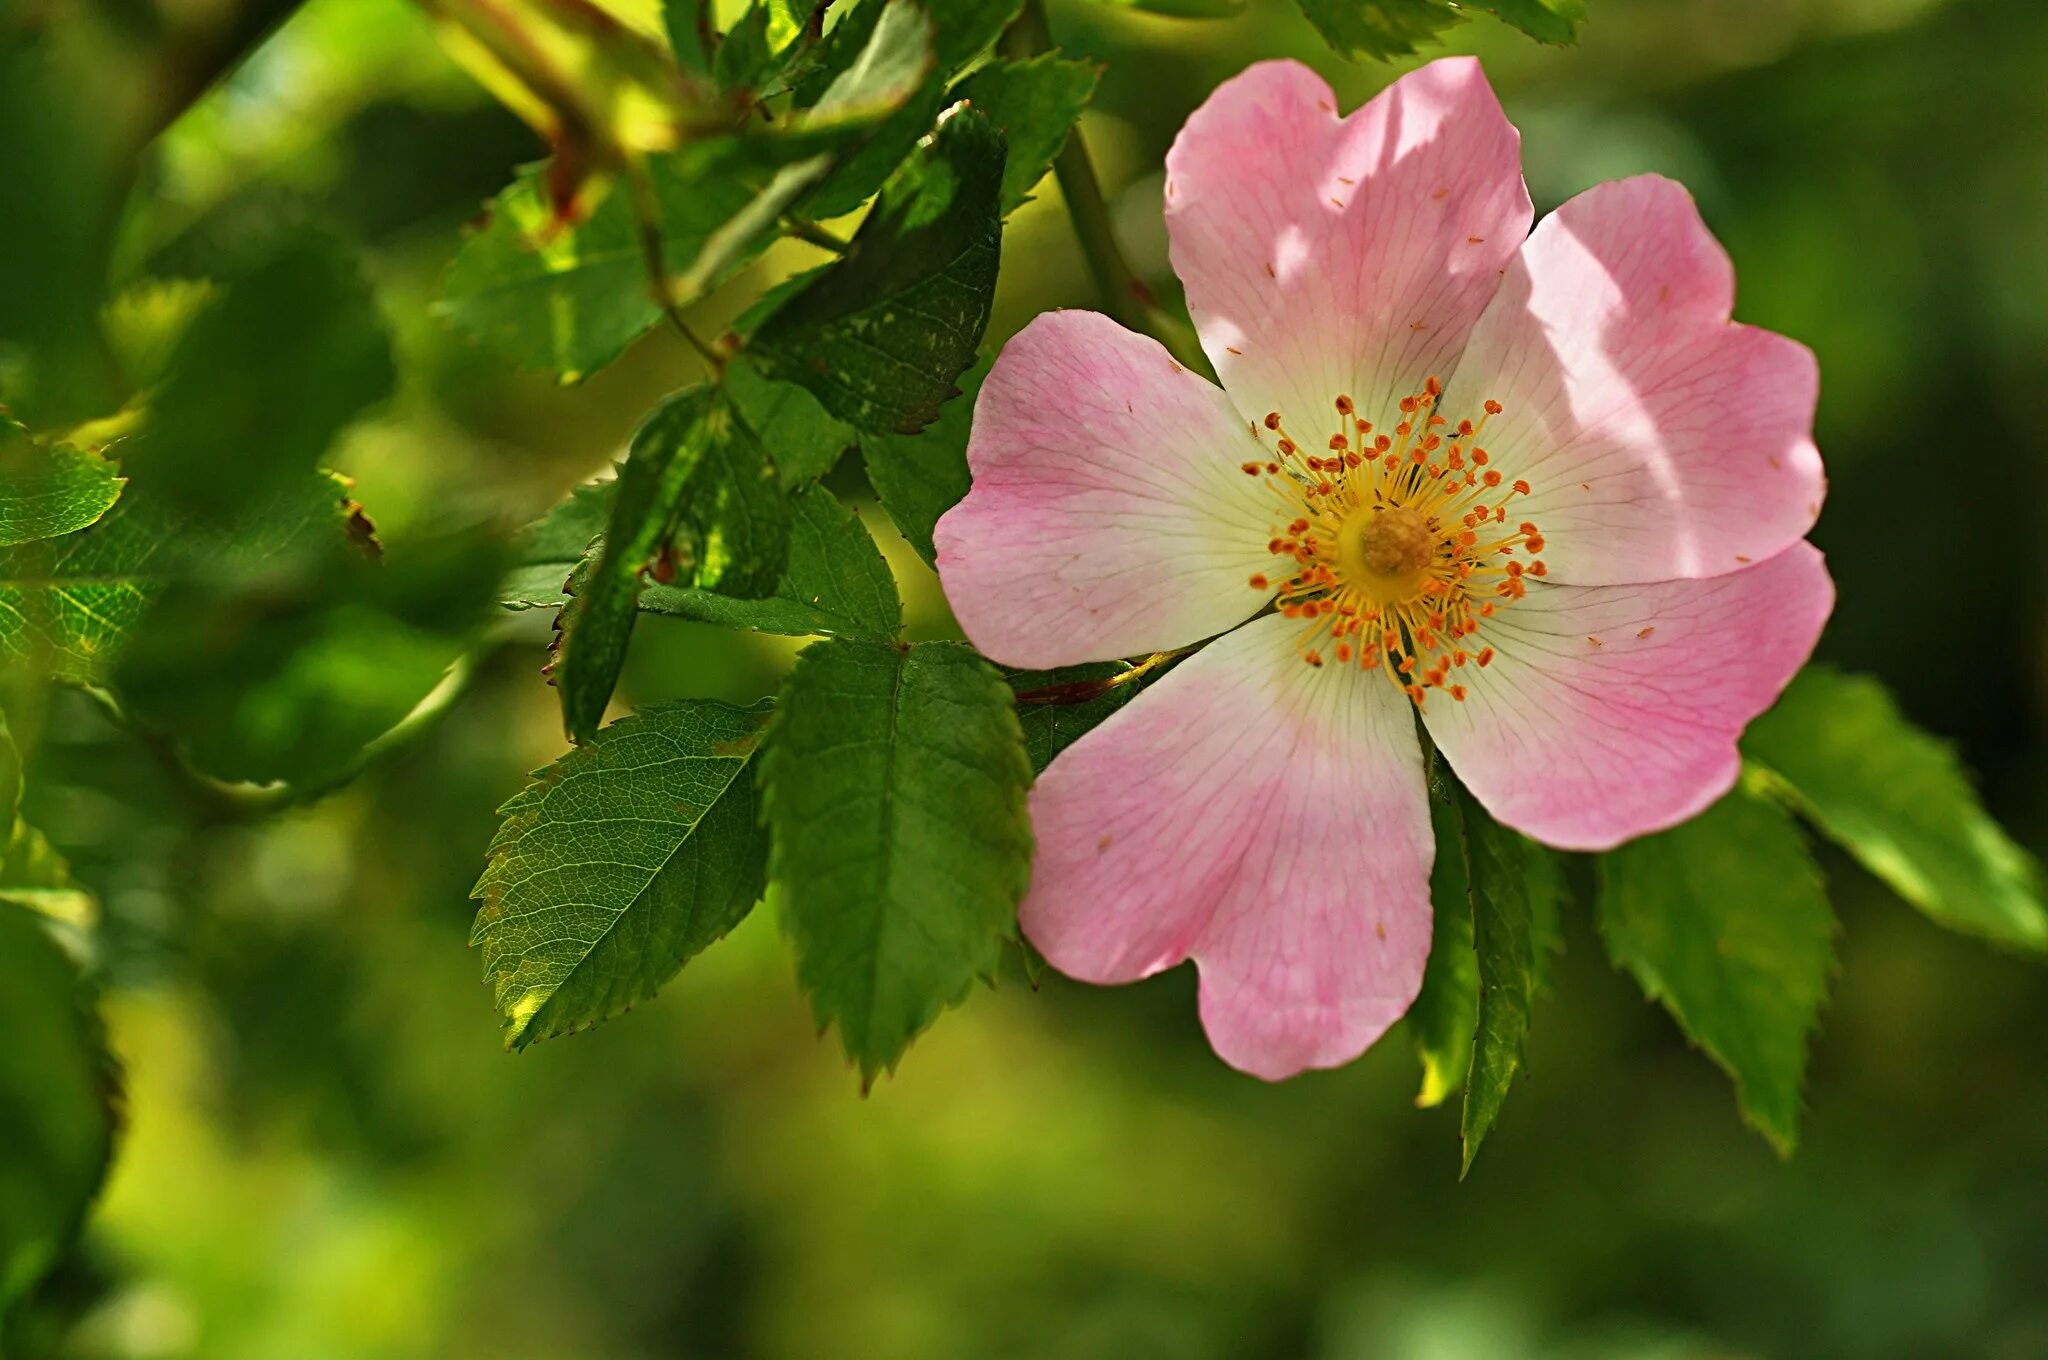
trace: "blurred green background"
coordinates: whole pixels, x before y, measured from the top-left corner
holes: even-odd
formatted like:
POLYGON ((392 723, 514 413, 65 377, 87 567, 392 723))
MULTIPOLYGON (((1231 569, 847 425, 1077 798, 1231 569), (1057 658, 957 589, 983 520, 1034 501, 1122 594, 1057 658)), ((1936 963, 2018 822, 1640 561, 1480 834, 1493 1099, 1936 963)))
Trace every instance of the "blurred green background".
MULTIPOLYGON (((1535 1020, 1528 1070, 1469 1181, 1459 1184, 1455 1110, 1415 1111, 1416 1063, 1398 1031, 1352 1067, 1267 1087, 1215 1061, 1197 1028, 1189 969, 1113 992, 1013 976, 944 1020, 866 1100, 830 1040, 818 1042, 772 916, 762 911, 642 1009, 589 1033, 507 1057, 465 933, 492 812, 563 740, 542 664, 546 619, 512 618, 471 697, 427 738, 315 808, 263 821, 193 798, 81 698, 55 701, 27 807, 103 899, 112 1042, 127 1071, 128 1132, 92 1227, 21 1328, 24 1354, 222 1360, 723 1357, 1314 1357, 1325 1360, 2048 1356, 2048 974, 1938 931, 1838 856, 1824 860, 1843 921, 1840 975, 1815 1048, 1804 1149, 1784 1163, 1740 1125, 1726 1080, 1603 959, 1580 907, 1568 915, 1568 959, 1535 1020)), ((1582 48, 1543 49, 1489 22, 1450 35, 1482 57, 1523 137, 1539 212, 1600 179, 1655 169, 1686 181, 1739 265, 1739 316, 1811 343, 1824 367, 1820 433, 1834 488, 1818 531, 1842 591, 1823 656, 1885 677, 1913 718, 1961 743, 1994 809, 2028 845, 2044 845, 2042 539, 2048 422, 2048 7, 2035 0, 1594 0, 1582 48)), ((535 515, 607 460, 651 401, 694 377, 694 359, 662 332, 579 389, 513 371, 448 332, 431 303, 461 228, 538 145, 449 62, 404 0, 314 0, 156 145, 151 209, 203 236, 246 212, 316 210, 360 239, 401 352, 402 395, 333 459, 387 531, 535 515)), ((1170 293, 1159 205, 1162 153, 1209 88, 1256 57, 1303 57, 1355 104, 1397 72, 1333 59, 1287 0, 1254 0, 1243 19, 1183 23, 1071 0, 1051 12, 1061 44, 1109 64, 1088 132, 1132 260, 1170 293)), ((198 55, 173 38, 235 20, 234 0, 97 0, 40 6, 110 119, 141 125, 198 55)), ((650 617, 637 634, 624 700, 767 694, 796 646, 650 617)), ((1094 302, 1052 183, 1012 222, 993 340, 1052 306, 1094 302)), ((875 517, 922 637, 950 629, 934 579, 875 517)), ((816 257, 791 244, 704 310, 714 328, 771 277, 816 257)), ((34 185, 7 179, 0 213, 38 212, 34 185)), ((136 331, 176 298, 134 297, 136 331)))

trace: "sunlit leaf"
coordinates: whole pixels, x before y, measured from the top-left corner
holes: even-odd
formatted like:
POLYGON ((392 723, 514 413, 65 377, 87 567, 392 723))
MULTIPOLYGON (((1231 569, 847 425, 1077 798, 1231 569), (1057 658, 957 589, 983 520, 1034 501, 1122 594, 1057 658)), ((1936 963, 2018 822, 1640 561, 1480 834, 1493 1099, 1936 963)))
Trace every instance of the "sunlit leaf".
POLYGON ((1799 829, 1782 809, 1745 789, 1738 789, 1690 822, 1607 853, 1600 861, 1599 924, 1610 955, 1671 1013, 1685 1033, 1734 1078, 1743 1115, 1784 1155, 1796 1146, 1808 1045, 1834 966, 1835 918, 1799 829))
POLYGON ((739 360, 729 366, 724 384, 733 406, 752 431, 775 466, 785 486, 793 489, 827 474, 856 439, 853 429, 830 415, 807 389, 793 383, 776 381, 763 377, 748 363, 739 360))
POLYGON ((993 668, 958 643, 893 644, 832 640, 807 648, 785 685, 762 755, 763 796, 772 837, 771 877, 784 922, 796 946, 799 978, 821 1026, 835 1026, 864 1083, 895 1065, 912 1039, 997 967, 1028 877, 1031 842, 1024 809, 1031 772, 1009 691, 993 668))
POLYGON ((472 894, 482 901, 472 933, 512 1048, 594 1025, 653 995, 682 965, 741 921, 761 894, 768 837, 760 827, 750 766, 765 718, 765 704, 746 710, 706 700, 651 706, 611 724, 552 764, 499 810, 504 821, 491 844, 487 867, 472 894))
POLYGON ((1249 0, 1098 0, 1099 3, 1173 17, 1188 18, 1223 18, 1234 17, 1244 12, 1249 0))
POLYGON ((101 455, 58 444, 45 446, 32 440, 23 428, 0 412, 0 547, 78 531, 101 517, 119 496, 123 481, 116 466, 101 455))
POLYGON ((1473 933, 1473 915, 1463 799, 1455 786, 1440 776, 1431 779, 1430 806, 1436 850, 1429 884, 1432 915, 1431 947, 1419 992, 1407 1015, 1407 1028, 1424 1072, 1416 1103, 1424 1108, 1438 1106, 1465 1083, 1471 1065, 1478 1012, 1479 980, 1473 933))
POLYGON ((1442 31, 1462 21, 1461 15, 1445 0, 1297 0, 1303 12, 1332 48, 1346 57, 1384 60, 1415 53, 1419 48, 1434 42, 1442 31))
POLYGON ((1751 726, 1743 741, 1746 754, 1773 776, 1767 787, 1784 795, 1820 829, 1937 923, 2008 947, 2038 954, 2048 949, 2048 908, 2044 908, 2039 865, 1988 816, 1951 748, 1908 723, 1879 681, 1810 666, 1789 687, 1776 706, 1751 726))
POLYGON ((169 583, 193 574, 235 572, 311 545, 346 541, 355 511, 342 482, 327 473, 313 473, 239 510, 229 521, 195 523, 188 513, 164 503, 139 476, 110 511, 86 529, 55 538, 0 549, 0 660, 76 682, 91 683, 105 678, 129 629, 169 583))

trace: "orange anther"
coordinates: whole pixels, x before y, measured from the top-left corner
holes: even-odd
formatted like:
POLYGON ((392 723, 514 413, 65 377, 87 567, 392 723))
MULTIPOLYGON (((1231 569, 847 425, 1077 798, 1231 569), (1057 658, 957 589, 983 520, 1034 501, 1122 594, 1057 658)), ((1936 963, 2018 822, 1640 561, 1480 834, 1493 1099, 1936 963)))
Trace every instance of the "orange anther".
POLYGON ((1355 409, 1352 399, 1347 395, 1339 395, 1335 400, 1335 409, 1341 414, 1348 416, 1352 415, 1355 409))
POLYGON ((1475 659, 1477 665, 1483 668, 1487 666, 1493 658, 1494 650, 1490 647, 1486 647, 1479 652, 1475 659))
POLYGON ((1331 450, 1342 450, 1346 448, 1348 443, 1346 436, 1342 432, 1331 435, 1328 446, 1331 450))
POLYGON ((1499 402, 1491 399, 1487 399, 1482 406, 1487 415, 1495 415, 1501 413, 1503 408, 1499 402))
POLYGON ((1512 488, 1516 493, 1526 495, 1531 494, 1531 488, 1529 483, 1525 480, 1518 479, 1512 484, 1512 488))
POLYGON ((1251 588, 1262 591, 1267 589, 1271 586, 1268 577, 1263 574, 1253 574, 1249 579, 1248 583, 1251 588))
POLYGON ((1281 419, 1279 412, 1269 412, 1264 419, 1265 427, 1270 431, 1278 431, 1281 419))
POLYGON ((1489 460, 1489 455, 1484 448, 1474 447, 1471 453, 1472 460, 1475 465, 1484 466, 1489 460))
POLYGON ((1255 462, 1248 462, 1241 465, 1241 470, 1248 475, 1257 476, 1262 472, 1262 465, 1255 462))

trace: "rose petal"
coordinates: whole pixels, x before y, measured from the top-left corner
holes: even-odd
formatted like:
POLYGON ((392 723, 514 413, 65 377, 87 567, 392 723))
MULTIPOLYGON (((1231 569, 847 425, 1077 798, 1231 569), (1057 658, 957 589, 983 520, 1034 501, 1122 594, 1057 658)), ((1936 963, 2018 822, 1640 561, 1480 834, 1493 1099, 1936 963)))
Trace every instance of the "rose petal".
POLYGON ((1551 579, 1590 586, 1718 575, 1775 555, 1803 536, 1819 512, 1825 488, 1820 456, 1810 437, 1819 375, 1811 352, 1783 336, 1730 322, 1735 290, 1732 266, 1682 186, 1657 176, 1597 185, 1539 223, 1481 320, 1450 384, 1449 405, 1464 410, 1492 397, 1505 409, 1489 421, 1480 442, 1503 477, 1526 479, 1534 493, 1510 512, 1541 527, 1551 579))
POLYGON ((1337 427, 1332 404, 1337 395, 1351 395, 1364 419, 1392 425, 1394 404, 1433 375, 1445 377, 1528 228, 1533 212, 1520 172, 1519 141, 1475 59, 1438 60, 1402 78, 1344 119, 1326 82, 1298 62, 1256 64, 1222 86, 1192 115, 1169 152, 1166 204, 1172 259, 1206 350, 1237 405, 1252 420, 1278 410, 1299 442, 1320 446, 1337 427))
POLYGON ((1168 649, 1213 636, 1257 611, 1270 596, 1247 585, 1252 575, 1274 570, 1268 547, 1278 504, 1262 479, 1243 474, 1241 463, 1265 456, 1221 390, 1175 363, 1162 346, 1092 312, 1044 313, 1011 340, 993 366, 978 397, 968 449, 973 489, 936 526, 937 567, 949 601, 965 633, 983 653, 1005 664, 1042 668, 1168 649))
POLYGON ((1429 732, 1471 792, 1497 820, 1550 845, 1596 851, 1685 820, 1724 795, 1738 775, 1737 737, 1748 722, 1768 707, 1807 659, 1833 605, 1833 588, 1819 552, 1800 542, 1764 564, 1709 579, 1608 587, 1534 586, 1526 599, 1504 604, 1473 641, 1496 649, 1490 666, 1459 672, 1469 697, 1460 704, 1432 694, 1423 713, 1429 732))
POLYGON ((1193 957, 1199 965, 1202 1021, 1219 1056, 1240 1069, 1271 1080, 1354 1059, 1405 1011, 1418 990, 1431 939, 1428 882, 1433 850, 1426 791, 1408 701, 1380 677, 1346 666, 1307 667, 1297 652, 1300 624, 1269 615, 1209 645, 1059 756, 1041 778, 1030 799, 1037 844, 1033 884, 1019 911, 1024 932, 1055 967, 1082 980, 1110 983, 1136 980, 1193 957))

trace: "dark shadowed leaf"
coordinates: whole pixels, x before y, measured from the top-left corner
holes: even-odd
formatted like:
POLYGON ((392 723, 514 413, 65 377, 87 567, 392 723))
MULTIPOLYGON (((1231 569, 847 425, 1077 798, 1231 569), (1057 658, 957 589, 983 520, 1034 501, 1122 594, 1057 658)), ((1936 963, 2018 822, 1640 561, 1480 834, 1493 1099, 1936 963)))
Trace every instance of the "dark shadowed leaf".
POLYGON ((590 741, 536 773, 533 781, 499 810, 503 820, 473 895, 482 901, 470 940, 479 949, 510 1048, 588 1027, 652 996, 682 965, 741 921, 761 895, 767 844, 749 768, 766 715, 765 704, 744 710, 708 700, 647 707, 604 728, 590 741))
POLYGON ((2048 950, 2048 910, 2043 906, 2039 865, 1987 815, 1952 749, 1908 723, 1879 682, 1812 666, 1795 679, 1775 707, 1752 725, 1742 742, 1747 755, 1771 774, 1768 790, 1781 794, 1878 877, 1939 924, 2033 954, 2048 950))
POLYGON ((1467 795, 1461 798, 1477 976, 1477 1018, 1461 1122, 1464 1171, 1469 1171, 1481 1143, 1492 1128, 1521 1062, 1538 980, 1540 954, 1563 891, 1562 867, 1553 853, 1496 823, 1467 795))
POLYGON ((979 113, 964 107, 952 115, 891 179, 843 258, 820 272, 761 322, 747 350, 766 375, 807 386, 831 414, 865 431, 915 433, 935 418, 973 356, 987 324, 1000 255, 1000 203, 1004 158, 1002 138, 979 113))
POLYGON ((375 562, 348 545, 303 553, 245 572, 216 574, 174 583, 139 620, 113 679, 131 718, 170 737, 193 766, 223 779, 317 787, 348 773, 370 743, 393 727, 430 693, 472 642, 506 566, 503 551, 487 541, 468 539, 395 547, 375 562))
POLYGON ((1056 756, 1128 702, 1165 672, 1164 666, 1142 671, 1120 661, 1067 666, 1046 672, 1003 668, 1004 677, 1018 699, 1018 716, 1034 772, 1041 774, 1056 756))
POLYGON ((71 533, 96 521, 118 499, 123 481, 115 464, 100 455, 59 444, 45 446, 31 439, 25 430, 0 411, 0 547, 71 533))
POLYGON ((971 480, 965 455, 975 403, 989 364, 986 355, 959 378, 960 394, 946 403, 933 423, 917 435, 862 433, 859 442, 870 484, 905 538, 928 564, 936 559, 932 533, 940 517, 967 494, 971 480))
POLYGON ((1743 1115, 1782 1154, 1789 1155, 1797 1141, 1808 1045, 1834 964, 1835 919, 1799 829, 1782 809, 1746 789, 1738 789, 1690 822, 1607 853, 1600 861, 1599 924, 1611 958, 1672 1014, 1686 1034, 1734 1078, 1743 1115))
POLYGON ((0 1317, 31 1289, 72 1242, 108 1165, 115 1133, 113 1066, 90 997, 71 958, 57 945, 35 915, 0 900, 0 1029, 8 1038, 0 1047, 0 1317))
POLYGON ((641 610, 731 627, 792 636, 831 635, 883 640, 895 637, 901 625, 901 608, 890 569, 855 512, 841 504, 823 487, 809 486, 791 497, 788 567, 774 594, 760 599, 743 599, 707 591, 651 583, 641 591, 641 610))
POLYGON ((651 570, 656 578, 747 598, 770 595, 781 579, 788 555, 788 507, 774 472, 748 427, 736 418, 721 389, 698 387, 676 394, 655 409, 636 432, 615 486, 606 530, 587 567, 577 573, 574 608, 565 610, 554 676, 561 692, 566 727, 573 740, 584 740, 597 730, 622 667, 636 616, 643 572, 651 570))
POLYGON ((878 1071, 893 1068, 912 1039, 998 966, 1003 940, 1015 934, 1015 907, 1027 883, 1031 842, 1024 808, 1031 772, 1009 693, 996 671, 963 645, 945 643, 904 645, 833 640, 806 649, 786 684, 762 756, 763 795, 773 841, 771 875, 786 928, 796 944, 799 979, 821 1025, 836 1025, 846 1052, 868 1083, 878 1071))
POLYGON ((177 346, 142 433, 125 447, 124 459, 132 474, 148 478, 156 494, 213 520, 236 514, 245 502, 303 481, 342 429, 394 389, 395 369, 381 314, 355 262, 339 244, 314 232, 290 239, 233 281, 196 315, 177 346))
POLYGON ((1006 215, 1029 199, 1030 191, 1048 171, 1093 94, 1102 70, 1098 65, 1046 53, 1026 60, 998 62, 981 68, 955 86, 947 98, 970 100, 1008 140, 1001 209, 1006 215))

